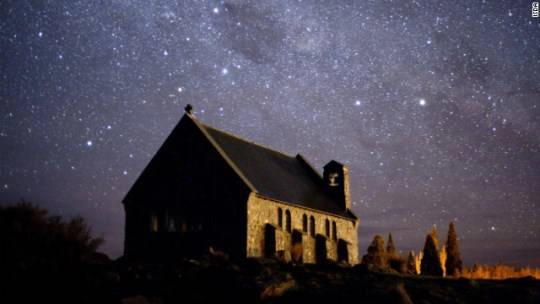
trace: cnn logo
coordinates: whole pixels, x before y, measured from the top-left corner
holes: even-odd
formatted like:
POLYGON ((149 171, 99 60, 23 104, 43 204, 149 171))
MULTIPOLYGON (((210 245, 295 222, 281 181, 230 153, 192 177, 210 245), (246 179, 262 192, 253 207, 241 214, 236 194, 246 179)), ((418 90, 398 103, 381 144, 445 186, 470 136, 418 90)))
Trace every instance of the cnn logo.
POLYGON ((532 2, 532 17, 534 18, 538 18, 539 16, 539 2, 532 2))

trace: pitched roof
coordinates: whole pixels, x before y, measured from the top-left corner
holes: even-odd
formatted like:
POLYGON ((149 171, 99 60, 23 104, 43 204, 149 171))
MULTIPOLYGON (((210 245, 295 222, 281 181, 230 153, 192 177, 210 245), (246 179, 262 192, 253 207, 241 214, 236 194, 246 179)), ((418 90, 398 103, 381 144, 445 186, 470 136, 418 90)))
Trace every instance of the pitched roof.
POLYGON ((342 216, 348 218, 357 219, 353 213, 340 207, 338 203, 325 192, 322 178, 305 160, 300 154, 295 157, 270 149, 228 133, 203 124, 195 120, 192 116, 188 115, 200 128, 204 128, 203 133, 208 134, 225 156, 248 183, 254 188, 256 192, 264 196, 281 201, 342 216))

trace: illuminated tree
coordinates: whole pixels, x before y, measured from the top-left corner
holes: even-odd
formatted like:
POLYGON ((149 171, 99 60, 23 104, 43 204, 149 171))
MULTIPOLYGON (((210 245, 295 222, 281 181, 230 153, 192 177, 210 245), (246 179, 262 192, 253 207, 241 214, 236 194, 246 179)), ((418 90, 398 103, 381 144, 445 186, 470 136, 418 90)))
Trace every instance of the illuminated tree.
POLYGON ((438 232, 435 224, 434 226, 433 224, 430 234, 432 236, 435 246, 435 247, 438 252, 439 248, 438 233, 438 232))
POLYGON ((447 275, 446 274, 446 263, 447 257, 446 248, 444 245, 439 252, 440 264, 443 270, 443 276, 447 275))

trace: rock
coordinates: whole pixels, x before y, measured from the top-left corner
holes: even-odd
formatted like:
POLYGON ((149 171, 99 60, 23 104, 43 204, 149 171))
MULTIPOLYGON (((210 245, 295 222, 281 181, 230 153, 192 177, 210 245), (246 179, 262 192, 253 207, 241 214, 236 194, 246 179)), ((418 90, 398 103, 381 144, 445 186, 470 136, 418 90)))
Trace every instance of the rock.
POLYGON ((244 260, 241 266, 244 268, 245 272, 249 275, 256 276, 262 273, 265 267, 260 258, 246 258, 248 259, 244 260))
POLYGON ((265 288, 264 289, 260 296, 261 300, 265 300, 270 298, 279 297, 283 295, 286 291, 296 287, 296 282, 294 279, 290 279, 282 282, 275 283, 270 285, 265 288))
POLYGON ((221 263, 228 262, 229 260, 229 255, 226 253, 222 251, 215 249, 211 246, 209 248, 209 256, 210 260, 217 262, 223 262, 221 263))
POLYGON ((281 251, 277 251, 276 255, 278 259, 279 260, 285 263, 291 263, 292 261, 292 259, 290 251, 286 250, 279 250, 281 251))
POLYGON ((140 295, 136 295, 136 296, 124 298, 121 301, 122 304, 150 304, 150 303, 145 297, 140 295))
POLYGON ((190 259, 189 261, 188 259, 188 263, 189 263, 195 266, 200 266, 200 262, 196 260, 192 259, 190 259))

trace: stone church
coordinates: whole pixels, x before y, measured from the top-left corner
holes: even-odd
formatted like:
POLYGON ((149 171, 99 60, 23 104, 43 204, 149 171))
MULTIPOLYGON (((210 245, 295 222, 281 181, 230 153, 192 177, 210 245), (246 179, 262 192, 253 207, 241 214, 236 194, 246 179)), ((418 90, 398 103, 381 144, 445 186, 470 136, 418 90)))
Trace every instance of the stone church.
POLYGON ((343 261, 352 264, 358 263, 358 241, 357 237, 358 219, 351 209, 348 167, 333 160, 324 166, 322 177, 300 154, 292 156, 273 150, 201 123, 194 115, 189 104, 185 114, 124 198, 123 203, 126 214, 124 255, 128 258, 144 260, 160 260, 182 256, 195 256, 207 253, 210 249, 223 251, 235 257, 272 257, 277 255, 290 256, 294 262, 316 263, 328 260, 343 261))

